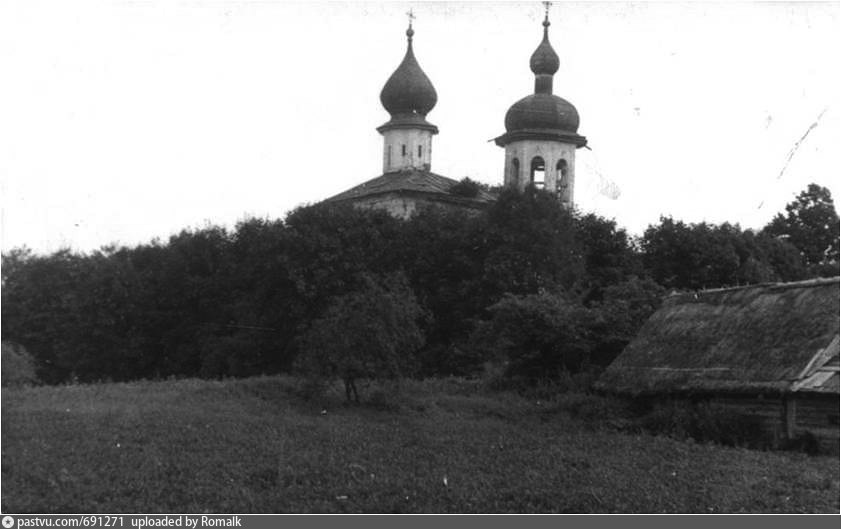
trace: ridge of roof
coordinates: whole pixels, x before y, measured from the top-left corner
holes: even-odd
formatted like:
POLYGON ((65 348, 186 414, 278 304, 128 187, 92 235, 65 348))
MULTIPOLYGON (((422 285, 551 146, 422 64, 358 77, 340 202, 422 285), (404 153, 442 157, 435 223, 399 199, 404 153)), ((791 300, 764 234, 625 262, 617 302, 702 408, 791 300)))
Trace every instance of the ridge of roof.
POLYGON ((753 289, 757 289, 764 288, 772 290, 795 288, 815 287, 839 283, 841 277, 837 276, 828 278, 814 278, 806 280, 787 282, 769 282, 746 285, 705 289, 690 292, 684 291, 674 291, 666 296, 666 298, 678 298, 690 296, 694 298, 706 294, 712 294, 732 292, 753 289))

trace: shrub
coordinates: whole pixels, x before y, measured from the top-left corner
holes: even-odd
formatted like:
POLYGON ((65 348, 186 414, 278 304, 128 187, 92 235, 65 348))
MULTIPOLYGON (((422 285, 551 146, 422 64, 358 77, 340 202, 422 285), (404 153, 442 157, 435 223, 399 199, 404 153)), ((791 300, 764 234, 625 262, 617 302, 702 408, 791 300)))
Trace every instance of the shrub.
POLYGON ((627 401, 623 399, 603 395, 578 393, 571 393, 559 399, 558 406, 566 411, 572 416, 584 422, 592 428, 610 428, 618 430, 627 429, 630 423, 632 414, 627 401))
POLYGON ((783 449, 795 451, 804 452, 810 455, 816 455, 822 452, 819 440, 815 435, 810 432, 806 431, 798 434, 784 443, 783 449))
POLYGON ((482 366, 484 358, 482 352, 472 347, 468 344, 436 344, 424 348, 419 357, 422 375, 445 376, 474 377, 481 374, 483 368, 482 366))
POLYGON ((401 388, 400 379, 383 381, 377 384, 372 390, 367 404, 373 408, 383 411, 396 411, 400 410, 400 392, 401 388))
POLYGON ((1 342, 2 356, 0 360, 2 364, 2 386, 21 386, 39 383, 36 374, 34 358, 20 345, 7 342, 1 342))
POLYGON ((260 336, 253 333, 244 332, 230 335, 220 336, 213 335, 200 337, 198 341, 201 358, 201 364, 199 370, 199 376, 203 378, 222 378, 226 376, 239 377, 253 376, 260 373, 261 359, 261 345, 260 336))
POLYGON ((520 375, 510 375, 508 369, 504 366, 496 364, 487 364, 490 366, 484 376, 484 387, 491 391, 512 391, 530 400, 542 400, 547 401, 555 399, 561 395, 570 394, 586 395, 588 390, 594 379, 593 374, 588 371, 573 373, 566 371, 560 371, 555 375, 536 379, 520 375))
POLYGON ((754 416, 745 414, 708 402, 695 403, 680 401, 655 405, 649 413, 641 418, 640 424, 646 430, 652 433, 666 435, 681 439, 690 438, 700 442, 713 442, 725 445, 752 448, 767 448, 770 444, 759 419, 754 416))
POLYGON ((468 198, 475 198, 483 187, 483 185, 478 182, 474 181, 466 177, 451 187, 448 191, 452 194, 468 198))

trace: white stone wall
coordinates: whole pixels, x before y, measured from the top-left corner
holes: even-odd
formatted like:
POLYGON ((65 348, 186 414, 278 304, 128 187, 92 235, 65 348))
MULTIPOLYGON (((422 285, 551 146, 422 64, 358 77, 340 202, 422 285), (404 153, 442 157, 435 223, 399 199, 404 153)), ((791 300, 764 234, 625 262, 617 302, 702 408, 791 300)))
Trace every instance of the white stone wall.
POLYGON ((388 195, 368 198, 354 202, 357 207, 373 209, 381 209, 387 211, 391 216, 402 219, 407 219, 413 215, 417 209, 417 204, 415 199, 393 195, 388 195))
POLYGON ((532 160, 536 157, 542 157, 545 163, 545 188, 559 193, 561 201, 568 207, 572 207, 574 198, 575 168, 575 161, 576 145, 548 140, 523 140, 509 143, 506 148, 504 175, 505 186, 516 185, 521 191, 530 183, 531 167, 532 160), (566 188, 561 189, 558 184, 561 177, 560 172, 557 168, 558 162, 565 159, 567 166, 566 188), (515 173, 513 162, 515 158, 519 161, 519 171, 515 173))
POLYGON ((389 193, 387 194, 361 198, 353 201, 354 206, 358 208, 385 210, 394 217, 405 220, 409 218, 414 214, 422 209, 433 207, 433 208, 454 209, 479 212, 480 210, 476 208, 447 203, 419 197, 407 196, 403 196, 398 193, 389 193))
POLYGON ((431 148, 433 132, 427 130, 415 129, 391 129, 383 132, 384 141, 383 160, 383 172, 387 173, 412 168, 429 170, 431 166, 431 148))

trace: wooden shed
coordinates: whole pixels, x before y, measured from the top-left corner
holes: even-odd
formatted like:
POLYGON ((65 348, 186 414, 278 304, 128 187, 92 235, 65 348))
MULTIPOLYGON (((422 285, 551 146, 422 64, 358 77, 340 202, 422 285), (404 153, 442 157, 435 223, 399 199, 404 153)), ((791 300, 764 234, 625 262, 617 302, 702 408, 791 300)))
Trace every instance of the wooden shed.
POLYGON ((788 283, 769 284, 671 295, 643 326, 638 335, 604 372, 595 385, 597 390, 628 396, 661 399, 687 398, 710 401, 760 419, 763 428, 777 441, 793 438, 805 432, 813 434, 823 446, 838 449, 839 435, 839 277, 788 283))

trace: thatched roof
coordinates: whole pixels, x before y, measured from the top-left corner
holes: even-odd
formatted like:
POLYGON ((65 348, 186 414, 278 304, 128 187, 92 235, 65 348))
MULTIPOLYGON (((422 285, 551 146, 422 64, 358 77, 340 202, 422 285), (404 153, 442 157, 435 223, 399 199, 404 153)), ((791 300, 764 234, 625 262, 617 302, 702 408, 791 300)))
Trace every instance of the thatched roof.
POLYGON ((649 318, 636 337, 614 361, 596 383, 598 390, 634 395, 667 393, 709 393, 728 392, 743 393, 826 392, 838 394, 839 278, 705 291, 668 296, 662 307, 649 318))

